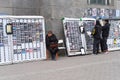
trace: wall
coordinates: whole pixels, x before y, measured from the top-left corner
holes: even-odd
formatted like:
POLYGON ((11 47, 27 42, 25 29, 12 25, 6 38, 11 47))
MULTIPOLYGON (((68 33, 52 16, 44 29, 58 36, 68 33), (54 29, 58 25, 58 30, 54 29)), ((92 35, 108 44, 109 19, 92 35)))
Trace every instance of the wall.
MULTIPOLYGON (((61 18, 66 17, 79 18, 83 16, 83 12, 84 12, 86 8, 91 8, 89 7, 94 8, 105 8, 112 9, 117 8, 113 5, 109 6, 93 5, 89 5, 87 4, 87 0, 67 0, 69 1, 65 0, 41 0, 41 1, 44 7, 43 7, 41 12, 43 13, 42 16, 43 14, 46 18, 46 31, 51 30, 57 35, 59 39, 62 38, 63 38, 63 31, 61 18), (47 10, 49 11, 44 11, 47 10)), ((115 2, 116 4, 116 0, 114 0, 115 2)))
MULTIPOLYGON (((0 14, 4 14, 19 15, 41 15, 45 17, 46 21, 46 31, 50 30, 54 30, 52 31, 57 35, 59 39, 62 38, 63 38, 63 31, 61 18, 66 17, 73 17, 77 18, 82 17, 85 8, 90 8, 88 7, 97 8, 109 8, 113 9, 115 8, 119 8, 119 4, 114 6, 115 5, 107 6, 93 5, 89 5, 87 4, 87 0, 0 0, 0 14)), ((113 0, 116 1, 113 3, 117 4, 117 0, 113 0)))
POLYGON ((4 14, 17 15, 39 15, 40 13, 40 0, 0 0, 0 14, 4 14))

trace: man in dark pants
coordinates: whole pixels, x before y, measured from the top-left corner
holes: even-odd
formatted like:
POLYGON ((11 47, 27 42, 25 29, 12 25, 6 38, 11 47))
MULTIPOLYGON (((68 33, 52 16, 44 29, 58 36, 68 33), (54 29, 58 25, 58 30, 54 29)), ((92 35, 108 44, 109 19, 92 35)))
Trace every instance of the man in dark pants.
POLYGON ((101 42, 101 51, 107 53, 108 51, 107 41, 109 34, 110 27, 109 20, 104 20, 104 24, 105 24, 102 28, 102 38, 100 44, 101 42))
POLYGON ((96 24, 97 25, 95 25, 93 34, 92 34, 94 39, 93 46, 93 54, 98 54, 99 52, 99 48, 100 42, 102 35, 102 31, 101 33, 102 29, 102 28, 99 21, 97 19, 96 24))

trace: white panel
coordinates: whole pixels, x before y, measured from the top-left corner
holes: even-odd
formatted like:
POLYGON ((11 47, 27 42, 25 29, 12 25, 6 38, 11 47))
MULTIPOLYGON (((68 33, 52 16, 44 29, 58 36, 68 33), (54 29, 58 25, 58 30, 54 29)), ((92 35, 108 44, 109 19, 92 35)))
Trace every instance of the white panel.
POLYGON ((6 62, 9 62, 9 59, 10 55, 9 57, 10 52, 7 51, 9 50, 8 47, 9 46, 5 47, 5 50, 6 62))
POLYGON ((17 54, 14 54, 14 58, 13 56, 15 62, 16 60, 17 62, 17 54))
POLYGON ((44 52, 44 46, 43 42, 40 43, 41 47, 41 58, 44 58, 45 57, 44 52))
POLYGON ((21 61, 22 60, 21 55, 22 54, 18 54, 18 61, 21 61))
POLYGON ((1 53, 1 62, 4 63, 4 47, 0 47, 1 53))
POLYGON ((30 58, 29 48, 29 44, 27 42, 26 44, 26 50, 27 48, 26 57, 28 61, 30 58))
POLYGON ((29 43, 30 55, 30 59, 33 59, 33 47, 32 43, 29 43))
POLYGON ((37 42, 37 49, 38 57, 40 60, 41 56, 41 47, 39 42, 37 42))
POLYGON ((37 59, 37 50, 36 41, 34 41, 33 44, 34 54, 34 58, 37 59))

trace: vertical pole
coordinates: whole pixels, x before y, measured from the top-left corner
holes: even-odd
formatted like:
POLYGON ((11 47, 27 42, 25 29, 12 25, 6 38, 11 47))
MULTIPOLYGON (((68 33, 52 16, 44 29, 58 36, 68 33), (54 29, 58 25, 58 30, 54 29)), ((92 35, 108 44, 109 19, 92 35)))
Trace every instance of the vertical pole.
POLYGON ((42 34, 43 38, 43 45, 44 49, 43 47, 44 50, 43 55, 44 53, 44 58, 46 58, 46 44, 45 46, 46 42, 45 37, 46 39, 45 34, 45 24, 44 19, 45 18, 41 19, 43 25, 41 26, 43 30, 43 36, 42 34))

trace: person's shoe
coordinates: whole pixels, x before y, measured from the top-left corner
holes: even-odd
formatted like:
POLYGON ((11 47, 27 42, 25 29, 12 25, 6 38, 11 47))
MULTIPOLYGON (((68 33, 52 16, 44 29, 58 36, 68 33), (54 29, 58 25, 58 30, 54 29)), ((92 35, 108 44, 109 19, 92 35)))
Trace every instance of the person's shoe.
POLYGON ((103 53, 107 54, 110 52, 107 51, 103 53))
POLYGON ((56 59, 52 59, 52 61, 56 61, 56 59))
POLYGON ((108 50, 104 50, 103 52, 104 54, 108 54, 109 53, 108 50))

